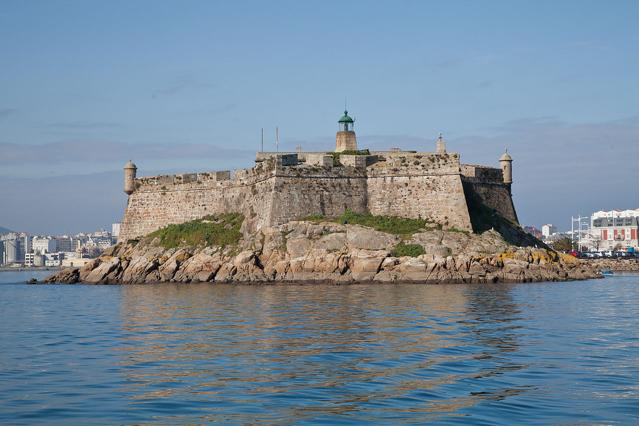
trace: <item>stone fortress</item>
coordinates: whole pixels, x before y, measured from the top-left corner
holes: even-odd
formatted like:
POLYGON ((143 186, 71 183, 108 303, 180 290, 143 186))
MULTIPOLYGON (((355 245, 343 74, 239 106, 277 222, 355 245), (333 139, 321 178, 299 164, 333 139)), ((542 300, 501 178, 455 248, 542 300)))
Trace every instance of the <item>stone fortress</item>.
POLYGON ((348 209, 356 212, 424 219, 440 224, 445 228, 479 232, 475 216, 488 210, 516 226, 518 221, 511 195, 512 173, 512 158, 505 152, 499 160, 500 168, 461 163, 459 154, 448 152, 442 137, 437 140, 435 152, 404 151, 396 149, 388 151, 358 151, 353 119, 345 112, 340 119, 334 152, 257 152, 254 168, 239 170, 143 177, 137 178, 137 166, 130 161, 124 168, 124 190, 129 196, 119 237, 120 241, 139 238, 169 224, 177 224, 211 215, 226 213, 242 213, 245 217, 244 230, 249 232, 314 215, 336 217, 348 209))

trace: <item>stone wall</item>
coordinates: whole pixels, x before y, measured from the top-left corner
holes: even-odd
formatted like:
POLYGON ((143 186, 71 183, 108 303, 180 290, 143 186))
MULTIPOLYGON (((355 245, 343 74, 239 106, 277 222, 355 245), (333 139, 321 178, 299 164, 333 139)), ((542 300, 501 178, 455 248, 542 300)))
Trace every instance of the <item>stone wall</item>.
POLYGON ((270 223, 270 205, 272 198, 275 162, 271 160, 260 163, 253 169, 236 171, 231 178, 230 172, 221 172, 149 177, 136 179, 137 189, 129 197, 119 237, 121 241, 142 236, 170 224, 181 223, 208 215, 235 212, 243 213, 247 219, 245 226, 251 229, 256 229, 270 223))
POLYGON ((316 167, 292 168, 277 169, 274 185, 271 219, 272 224, 282 224, 292 220, 303 218, 315 214, 320 214, 330 218, 338 216, 348 209, 358 212, 367 212, 367 185, 365 168, 341 167, 316 167))
POLYGON ((451 227, 467 230, 472 229, 460 175, 459 155, 454 153, 446 154, 397 152, 387 155, 367 169, 368 179, 368 208, 371 213, 377 215, 387 215, 427 219, 451 227))
POLYGON ((343 155, 341 166, 333 167, 332 157, 324 153, 308 154, 308 158, 291 153, 263 156, 252 169, 237 170, 232 174, 228 171, 139 178, 135 180, 136 188, 129 198, 120 234, 120 240, 138 238, 169 224, 181 223, 208 215, 235 212, 245 214, 245 230, 251 231, 317 214, 329 217, 339 215, 347 209, 375 214, 427 219, 445 226, 468 230, 472 229, 468 198, 494 209, 511 221, 517 223, 517 218, 510 194, 510 187, 503 182, 501 169, 461 164, 457 153, 442 154, 409 152, 391 152, 367 156, 343 155))
POLYGON ((329 165, 298 166, 293 154, 284 154, 260 162, 252 169, 236 170, 231 179, 229 172, 204 173, 148 177, 136 179, 136 191, 130 195, 119 238, 123 241, 145 235, 169 224, 180 223, 214 214, 237 212, 245 215, 245 229, 253 231, 266 226, 283 223, 315 214, 338 216, 347 209, 359 212, 366 212, 366 167, 332 167, 332 159, 329 165))
POLYGON ((469 200, 468 204, 472 204, 469 199, 472 198, 490 209, 497 211, 501 216, 518 225, 518 220, 511 194, 511 190, 510 185, 503 182, 503 172, 501 169, 475 165, 462 165, 462 179, 467 198, 469 200))

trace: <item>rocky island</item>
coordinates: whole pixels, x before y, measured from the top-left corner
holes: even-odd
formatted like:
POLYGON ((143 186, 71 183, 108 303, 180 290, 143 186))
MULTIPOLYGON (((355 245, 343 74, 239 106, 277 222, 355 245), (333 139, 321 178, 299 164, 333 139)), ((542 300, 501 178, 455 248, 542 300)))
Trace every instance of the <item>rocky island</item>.
POLYGON ((353 126, 355 121, 345 111, 339 122, 335 150, 330 152, 258 152, 252 169, 137 178, 137 166, 130 161, 124 168, 124 192, 129 196, 118 244, 80 269, 67 269, 49 278, 47 282, 128 283, 182 282, 380 282, 471 283, 553 281, 591 278, 599 275, 596 267, 566 255, 560 255, 521 229, 512 198, 512 157, 506 152, 499 159, 499 168, 461 163, 460 154, 448 152, 442 135, 437 139, 434 152, 406 151, 395 148, 385 151, 359 150, 353 126))
POLYGON ((523 247, 510 244, 495 228, 478 234, 457 230, 444 230, 420 220, 375 217, 371 215, 348 212, 333 221, 318 217, 271 227, 246 235, 241 232, 243 217, 238 214, 230 214, 193 221, 178 225, 170 225, 139 240, 131 240, 119 244, 82 268, 64 270, 49 278, 47 282, 116 284, 130 284, 168 282, 231 282, 254 283, 281 282, 328 282, 339 283, 362 282, 479 283, 559 281, 599 277, 598 269, 571 256, 559 254, 546 247, 531 247, 531 236, 513 234, 510 238, 518 238, 523 247))

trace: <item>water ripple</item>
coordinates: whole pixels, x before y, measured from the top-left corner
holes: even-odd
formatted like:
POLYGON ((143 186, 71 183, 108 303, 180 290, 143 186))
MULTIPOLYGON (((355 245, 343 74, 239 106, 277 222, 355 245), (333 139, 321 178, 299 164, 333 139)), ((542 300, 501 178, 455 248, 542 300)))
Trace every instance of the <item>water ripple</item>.
POLYGON ((10 283, 0 285, 0 339, 0 423, 13 424, 409 424, 486 424, 639 423, 639 301, 639 277, 629 275, 603 280, 564 284, 480 285, 229 286, 219 285, 95 286, 30 286, 10 283))

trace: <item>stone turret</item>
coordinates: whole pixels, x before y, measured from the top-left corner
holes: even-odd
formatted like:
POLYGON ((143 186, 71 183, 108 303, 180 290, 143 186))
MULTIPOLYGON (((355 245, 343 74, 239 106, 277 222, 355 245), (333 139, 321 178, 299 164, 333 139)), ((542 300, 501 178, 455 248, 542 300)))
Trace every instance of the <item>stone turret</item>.
POLYGON ((136 165, 132 161, 128 160, 130 161, 124 166, 124 192, 130 196, 135 190, 135 181, 137 169, 136 165))
POLYGON ((504 183, 509 185, 512 184, 512 162, 513 160, 506 150, 504 154, 500 157, 499 161, 503 174, 503 179, 504 183))
POLYGON ((442 133, 439 133, 439 136, 437 140, 436 147, 436 153, 439 154, 446 154, 446 146, 445 141, 443 138, 443 137, 442 133))
POLYGON ((338 120, 339 126, 339 130, 336 135, 336 146, 335 151, 338 152, 349 151, 353 151, 357 150, 357 144, 356 137, 355 133, 353 129, 354 124, 354 120, 348 115, 348 111, 345 110, 343 116, 338 120))

